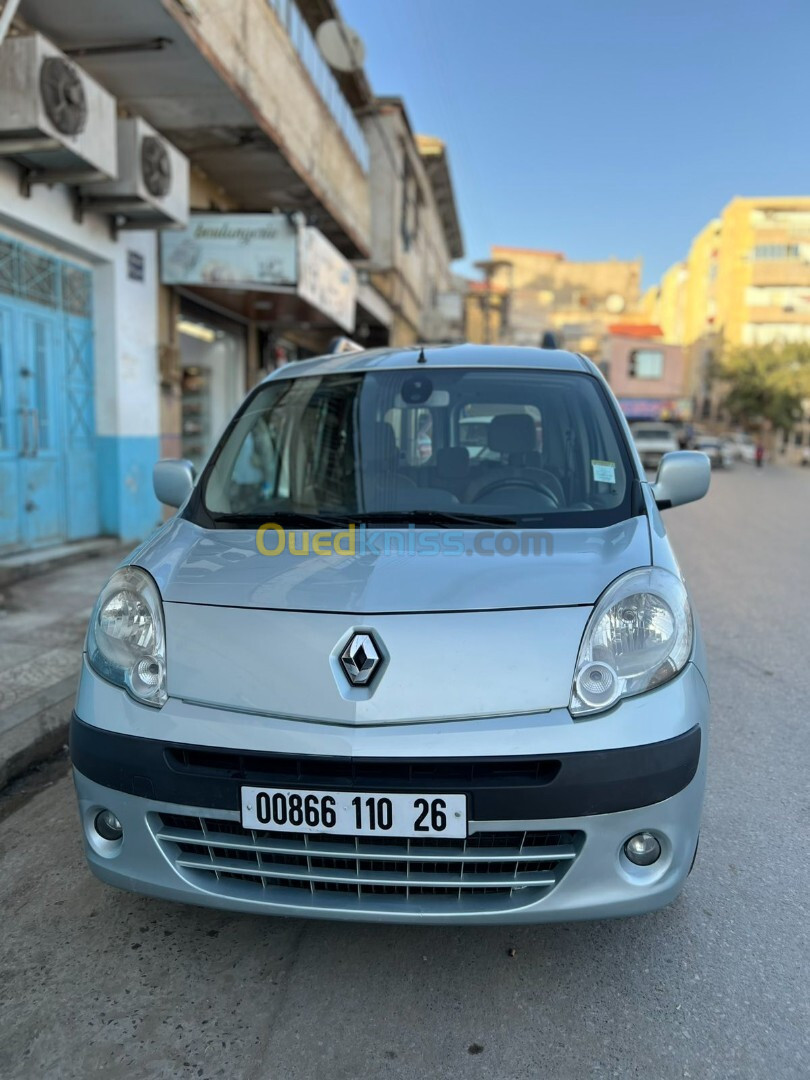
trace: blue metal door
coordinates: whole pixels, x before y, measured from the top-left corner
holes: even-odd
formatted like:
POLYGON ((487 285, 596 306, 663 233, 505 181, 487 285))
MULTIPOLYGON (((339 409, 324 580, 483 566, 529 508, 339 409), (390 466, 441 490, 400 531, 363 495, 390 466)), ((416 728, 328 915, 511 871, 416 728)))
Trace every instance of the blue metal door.
POLYGON ((97 534, 99 528, 93 378, 93 334, 90 271, 0 235, 0 500, 0 548, 10 549, 43 545, 97 534))
POLYGON ((19 326, 17 359, 17 409, 20 420, 21 443, 19 461, 20 533, 25 547, 59 542, 65 536, 64 479, 64 463, 61 406, 57 389, 61 380, 61 336, 58 316, 53 312, 31 309, 33 305, 19 305, 21 322, 19 326))
POLYGON ((0 298, 0 549, 16 544, 19 540, 19 475, 18 460, 21 419, 17 413, 15 388, 12 381, 14 347, 13 343, 16 319, 14 310, 0 298))
POLYGON ((97 483, 97 458, 94 380, 94 331, 92 315, 92 277, 88 270, 63 262, 61 266, 61 303, 63 314, 64 426, 66 513, 66 536, 71 540, 97 535, 100 529, 99 502, 97 483))

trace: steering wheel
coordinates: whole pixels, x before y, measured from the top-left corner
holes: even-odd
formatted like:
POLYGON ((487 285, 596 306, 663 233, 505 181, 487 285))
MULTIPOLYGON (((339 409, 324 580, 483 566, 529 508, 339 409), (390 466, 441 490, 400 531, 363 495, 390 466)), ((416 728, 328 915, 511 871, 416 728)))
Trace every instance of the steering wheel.
POLYGON ((555 507, 559 507, 559 500, 551 488, 539 481, 522 478, 506 478, 496 480, 482 488, 473 501, 475 505, 496 490, 503 488, 514 487, 527 488, 540 493, 550 499, 555 507))

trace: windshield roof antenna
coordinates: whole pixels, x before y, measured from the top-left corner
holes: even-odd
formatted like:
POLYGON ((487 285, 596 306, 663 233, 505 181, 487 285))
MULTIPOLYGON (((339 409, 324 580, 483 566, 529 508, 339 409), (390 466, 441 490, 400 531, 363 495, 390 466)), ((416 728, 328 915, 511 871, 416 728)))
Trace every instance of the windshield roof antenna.
POLYGON ((427 363, 427 358, 424 349, 424 345, 421 345, 419 355, 417 359, 417 363, 427 363))

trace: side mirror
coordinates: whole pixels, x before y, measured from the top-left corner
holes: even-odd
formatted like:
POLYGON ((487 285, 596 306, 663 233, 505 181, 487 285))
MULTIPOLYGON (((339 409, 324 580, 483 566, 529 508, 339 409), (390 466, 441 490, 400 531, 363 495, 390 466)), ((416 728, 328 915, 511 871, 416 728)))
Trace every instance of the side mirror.
POLYGON ((678 451, 665 454, 660 461, 655 482, 652 489, 657 506, 662 510, 701 499, 708 492, 711 476, 711 464, 707 454, 695 451, 678 451))
POLYGON ((156 497, 163 504, 174 507, 180 507, 186 500, 191 493, 195 480, 195 470, 191 462, 185 459, 161 459, 153 467, 153 486, 156 497))

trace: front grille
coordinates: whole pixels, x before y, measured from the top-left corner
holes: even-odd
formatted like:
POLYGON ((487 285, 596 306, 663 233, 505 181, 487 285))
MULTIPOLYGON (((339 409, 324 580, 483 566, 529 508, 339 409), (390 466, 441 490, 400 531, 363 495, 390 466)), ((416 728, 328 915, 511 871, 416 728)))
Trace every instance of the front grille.
POLYGON ((422 790, 425 784, 430 788, 447 791, 471 786, 513 786, 549 784, 560 772, 561 762, 553 758, 518 757, 489 759, 405 760, 351 758, 325 758, 268 753, 213 750, 203 748, 174 746, 166 749, 167 762, 175 770, 201 776, 215 776, 268 786, 295 786, 366 790, 422 790))
POLYGON ((236 819, 158 813, 151 822, 156 838, 179 873, 209 890, 225 895, 307 907, 331 905, 339 893, 342 906, 371 907, 410 906, 413 898, 419 898, 419 906, 439 910, 472 903, 477 910, 492 911, 525 906, 543 897, 558 883, 578 853, 585 835, 581 832, 478 832, 465 839, 358 837, 323 834, 304 834, 244 829, 236 819))

